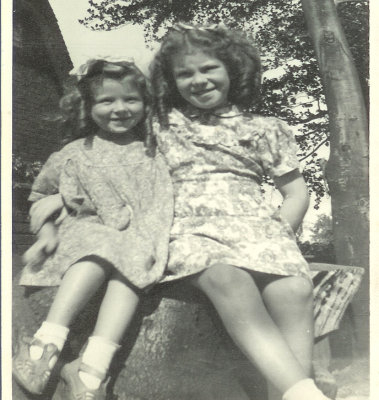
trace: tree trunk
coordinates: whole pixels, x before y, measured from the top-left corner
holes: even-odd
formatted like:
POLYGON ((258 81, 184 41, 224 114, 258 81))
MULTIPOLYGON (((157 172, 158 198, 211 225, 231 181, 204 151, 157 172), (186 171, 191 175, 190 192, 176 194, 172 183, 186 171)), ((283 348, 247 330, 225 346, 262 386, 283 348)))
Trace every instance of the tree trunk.
POLYGON ((364 267, 366 271, 363 283, 353 302, 354 322, 358 329, 357 334, 356 352, 368 351, 369 323, 369 226, 368 218, 369 210, 368 183, 368 128, 367 115, 359 80, 352 57, 338 18, 335 6, 332 0, 302 0, 303 9, 306 19, 309 33, 313 41, 323 83, 329 117, 330 131, 330 158, 327 165, 326 176, 329 186, 332 202, 333 232, 337 263, 364 267))

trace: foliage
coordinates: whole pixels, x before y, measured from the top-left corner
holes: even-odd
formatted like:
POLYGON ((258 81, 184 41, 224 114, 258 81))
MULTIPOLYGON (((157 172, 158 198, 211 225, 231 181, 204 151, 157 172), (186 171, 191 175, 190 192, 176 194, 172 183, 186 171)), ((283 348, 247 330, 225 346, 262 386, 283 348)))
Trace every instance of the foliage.
POLYGON ((321 214, 318 218, 316 222, 312 227, 311 232, 311 236, 310 241, 322 244, 327 244, 332 242, 333 240, 332 217, 325 214, 321 214))
MULTIPOLYGON (((253 110, 265 115, 272 115, 282 118, 295 127, 300 151, 299 157, 304 163, 304 175, 310 188, 316 195, 316 210, 328 190, 324 179, 325 161, 329 139, 328 121, 322 86, 311 42, 308 36, 300 0, 243 0, 239 1, 221 0, 98 0, 89 2, 88 16, 80 22, 95 30, 108 30, 129 22, 144 24, 147 42, 159 40, 168 27, 176 22, 223 23, 232 28, 243 30, 249 35, 254 36, 261 49, 262 59, 265 71, 262 88, 262 100, 259 109, 253 110)), ((366 1, 342 3, 338 6, 342 24, 345 28, 348 41, 357 64, 366 97, 368 96, 368 57, 367 53, 368 41, 368 6, 366 1)))
POLYGON ((298 242, 298 245, 304 257, 310 262, 314 262, 334 264, 336 263, 336 259, 334 246, 332 242, 330 243, 316 243, 318 242, 313 243, 309 241, 303 242, 298 242))
POLYGON ((27 161, 23 160, 20 156, 12 155, 12 174, 13 188, 23 187, 27 186, 28 187, 31 185, 41 169, 43 164, 39 161, 27 161))
POLYGON ((305 257, 310 259, 310 261, 317 262, 336 263, 333 239, 332 219, 329 215, 323 214, 318 217, 318 219, 311 229, 311 235, 308 241, 299 241, 298 245, 305 257))

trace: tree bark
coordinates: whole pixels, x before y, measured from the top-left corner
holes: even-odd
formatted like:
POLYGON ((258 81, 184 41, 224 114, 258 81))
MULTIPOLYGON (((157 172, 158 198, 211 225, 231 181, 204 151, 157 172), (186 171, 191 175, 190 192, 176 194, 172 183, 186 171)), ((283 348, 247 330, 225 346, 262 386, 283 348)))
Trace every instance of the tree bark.
POLYGON ((341 27, 333 0, 302 0, 303 9, 318 61, 329 115, 330 135, 330 156, 326 170, 326 174, 332 201, 333 233, 337 264, 360 266, 366 268, 365 278, 353 302, 354 322, 358 329, 357 334, 356 352, 368 351, 369 327, 369 215, 368 172, 368 127, 367 114, 361 88, 350 50, 341 27))

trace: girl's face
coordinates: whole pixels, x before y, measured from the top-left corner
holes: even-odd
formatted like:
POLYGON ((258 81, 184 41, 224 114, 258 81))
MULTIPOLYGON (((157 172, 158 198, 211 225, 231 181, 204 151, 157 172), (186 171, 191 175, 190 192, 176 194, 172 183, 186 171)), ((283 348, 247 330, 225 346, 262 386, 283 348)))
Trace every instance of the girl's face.
POLYGON ((230 80, 228 72, 224 63, 218 59, 206 54, 201 51, 196 51, 195 53, 189 54, 178 54, 173 57, 172 64, 172 68, 177 88, 181 96, 190 104, 198 108, 207 110, 217 108, 226 105, 230 86, 230 80))
POLYGON ((116 137, 125 135, 133 129, 144 117, 144 105, 142 96, 132 78, 128 76, 120 80, 109 78, 103 79, 100 84, 94 84, 92 88, 93 103, 91 110, 91 115, 93 120, 105 134, 109 134, 116 137))

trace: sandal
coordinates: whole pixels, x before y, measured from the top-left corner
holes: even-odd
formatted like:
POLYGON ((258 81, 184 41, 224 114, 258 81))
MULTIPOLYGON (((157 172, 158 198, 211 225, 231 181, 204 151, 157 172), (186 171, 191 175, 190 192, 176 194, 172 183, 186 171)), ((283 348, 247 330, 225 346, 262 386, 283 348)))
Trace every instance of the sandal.
POLYGON ((49 343, 50 344, 45 344, 37 338, 25 337, 19 339, 17 351, 12 361, 12 372, 15 379, 24 389, 33 394, 42 394, 50 378, 52 368, 49 364, 53 357, 58 357, 60 353, 56 345, 49 343), (42 348, 43 352, 41 358, 34 360, 30 357, 30 346, 37 346, 42 348))
POLYGON ((106 388, 110 378, 106 378, 106 376, 97 370, 87 365, 82 363, 80 358, 64 366, 61 371, 61 378, 54 394, 51 400, 105 400, 107 396, 106 392, 106 388), (87 388, 78 375, 79 371, 86 372, 101 379, 102 383, 98 389, 91 389, 87 388))

